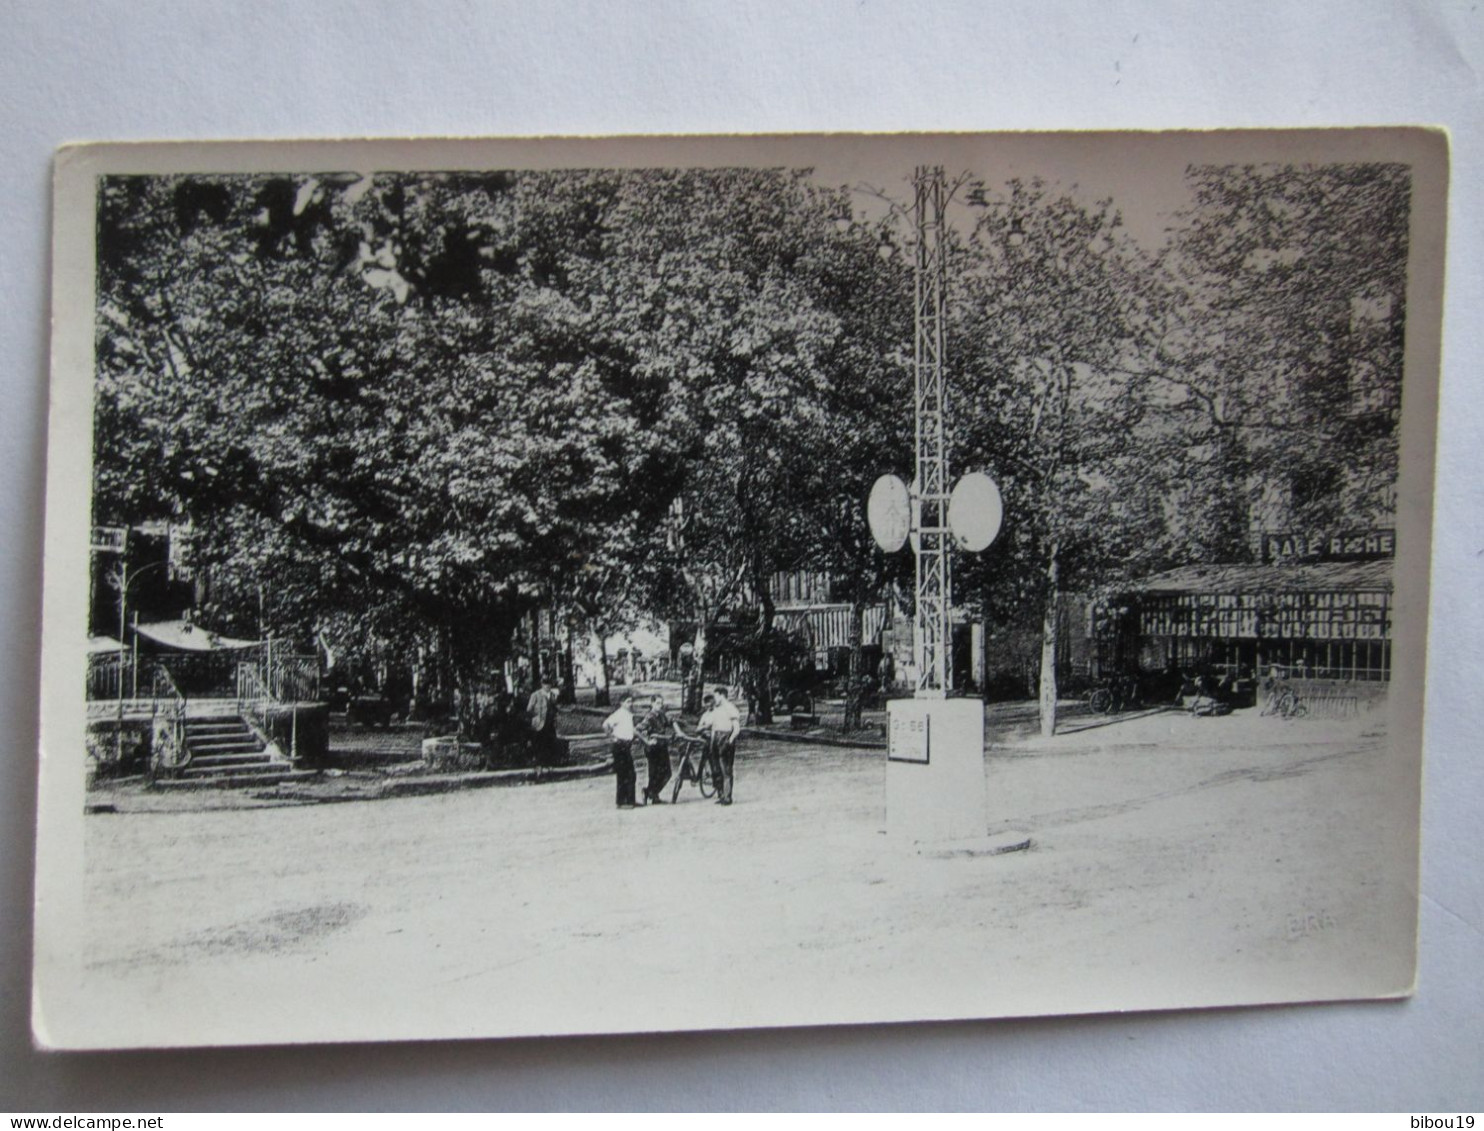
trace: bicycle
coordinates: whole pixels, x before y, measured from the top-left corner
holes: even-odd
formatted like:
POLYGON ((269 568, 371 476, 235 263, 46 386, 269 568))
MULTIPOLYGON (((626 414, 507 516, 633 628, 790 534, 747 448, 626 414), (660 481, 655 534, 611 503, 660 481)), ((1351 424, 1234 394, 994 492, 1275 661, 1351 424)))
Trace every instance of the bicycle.
POLYGON ((1126 675, 1115 675, 1107 678, 1089 697, 1089 707, 1094 713, 1109 714, 1141 706, 1141 698, 1137 678, 1126 675))
POLYGON ((682 788, 688 782, 694 782, 703 799, 712 799, 717 793, 714 766, 708 755, 708 739, 702 736, 685 734, 677 722, 674 726, 674 742, 680 752, 680 764, 674 775, 674 782, 671 792, 670 803, 676 803, 682 788))
POLYGON ((1270 682, 1262 715, 1277 715, 1285 719, 1302 718, 1307 716, 1309 712, 1308 706, 1287 681, 1280 678, 1275 678, 1270 682))

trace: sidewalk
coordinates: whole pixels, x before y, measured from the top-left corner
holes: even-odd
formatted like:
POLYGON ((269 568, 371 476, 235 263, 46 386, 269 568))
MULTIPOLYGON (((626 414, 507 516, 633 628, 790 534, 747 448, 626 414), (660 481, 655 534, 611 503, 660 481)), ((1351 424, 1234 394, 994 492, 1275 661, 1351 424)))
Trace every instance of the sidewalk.
MULTIPOLYGON (((349 768, 331 766, 277 786, 156 791, 142 778, 96 784, 86 795, 89 813, 163 813, 265 808, 390 799, 500 787, 550 784, 611 774, 612 765, 607 742, 596 722, 612 709, 581 705, 561 709, 562 733, 574 746, 569 765, 428 773, 420 758, 421 731, 413 728, 382 730, 359 742, 349 768), (365 752, 375 748, 383 759, 377 765, 365 752)), ((1198 749, 1284 744, 1296 748, 1357 739, 1384 726, 1384 708, 1342 721, 1287 720, 1263 716, 1253 707, 1224 717, 1199 718, 1174 708, 1151 708, 1112 715, 1092 715, 1081 702, 1063 702, 1055 737, 1040 737, 1038 708, 1034 702, 1020 701, 986 706, 985 758, 1068 754, 1096 750, 1147 750, 1167 747, 1198 749)), ((868 727, 845 735, 831 725, 795 730, 785 716, 771 725, 746 725, 742 731, 746 741, 854 751, 873 759, 885 753, 885 711, 867 713, 868 727)))

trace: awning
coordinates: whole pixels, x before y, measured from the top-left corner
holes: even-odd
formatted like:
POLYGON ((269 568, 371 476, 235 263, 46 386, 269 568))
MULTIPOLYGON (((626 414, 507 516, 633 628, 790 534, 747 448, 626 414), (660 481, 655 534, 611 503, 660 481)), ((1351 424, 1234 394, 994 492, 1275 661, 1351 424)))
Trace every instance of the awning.
POLYGON ((1284 565, 1240 564, 1194 565, 1177 568, 1119 586, 1116 591, 1124 593, 1220 594, 1344 591, 1392 592, 1392 560, 1355 562, 1324 562, 1284 565))
POLYGON ((135 629, 140 636, 166 647, 186 652, 204 652, 238 650, 260 646, 262 642, 224 637, 201 626, 180 620, 135 625, 135 629))
MULTIPOLYGON (((851 639, 851 606, 847 604, 828 604, 776 609, 775 625, 784 631, 805 633, 816 650, 850 646, 851 639)), ((870 605, 863 610, 862 640, 864 644, 873 644, 878 640, 885 621, 885 608, 881 605, 870 605)))
POLYGON ((122 646, 116 639, 106 636, 93 636, 89 635, 85 654, 92 655, 110 653, 116 653, 122 650, 122 646))

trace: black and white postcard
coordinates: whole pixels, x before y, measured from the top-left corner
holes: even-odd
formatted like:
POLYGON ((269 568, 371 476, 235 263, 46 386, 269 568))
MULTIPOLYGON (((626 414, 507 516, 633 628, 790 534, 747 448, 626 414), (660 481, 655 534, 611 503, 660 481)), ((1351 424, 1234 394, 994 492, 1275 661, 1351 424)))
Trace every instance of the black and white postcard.
POLYGON ((57 156, 33 1027, 38 1044, 69 1049, 367 1041, 869 1023, 1403 997, 1415 984, 1424 661, 1448 168, 1447 139, 1423 128, 1252 132, 177 143, 71 146, 57 156))

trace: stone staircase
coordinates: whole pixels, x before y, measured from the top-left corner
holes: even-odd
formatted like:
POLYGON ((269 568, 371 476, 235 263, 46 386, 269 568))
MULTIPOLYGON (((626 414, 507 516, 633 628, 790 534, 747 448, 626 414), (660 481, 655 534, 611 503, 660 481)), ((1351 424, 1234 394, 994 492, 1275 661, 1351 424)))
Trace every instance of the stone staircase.
POLYGON ((187 717, 185 721, 185 745, 191 757, 172 777, 158 779, 156 784, 167 788, 194 787, 246 787, 275 784, 297 776, 290 762, 274 744, 265 741, 261 734, 238 715, 211 715, 202 717, 187 717))

